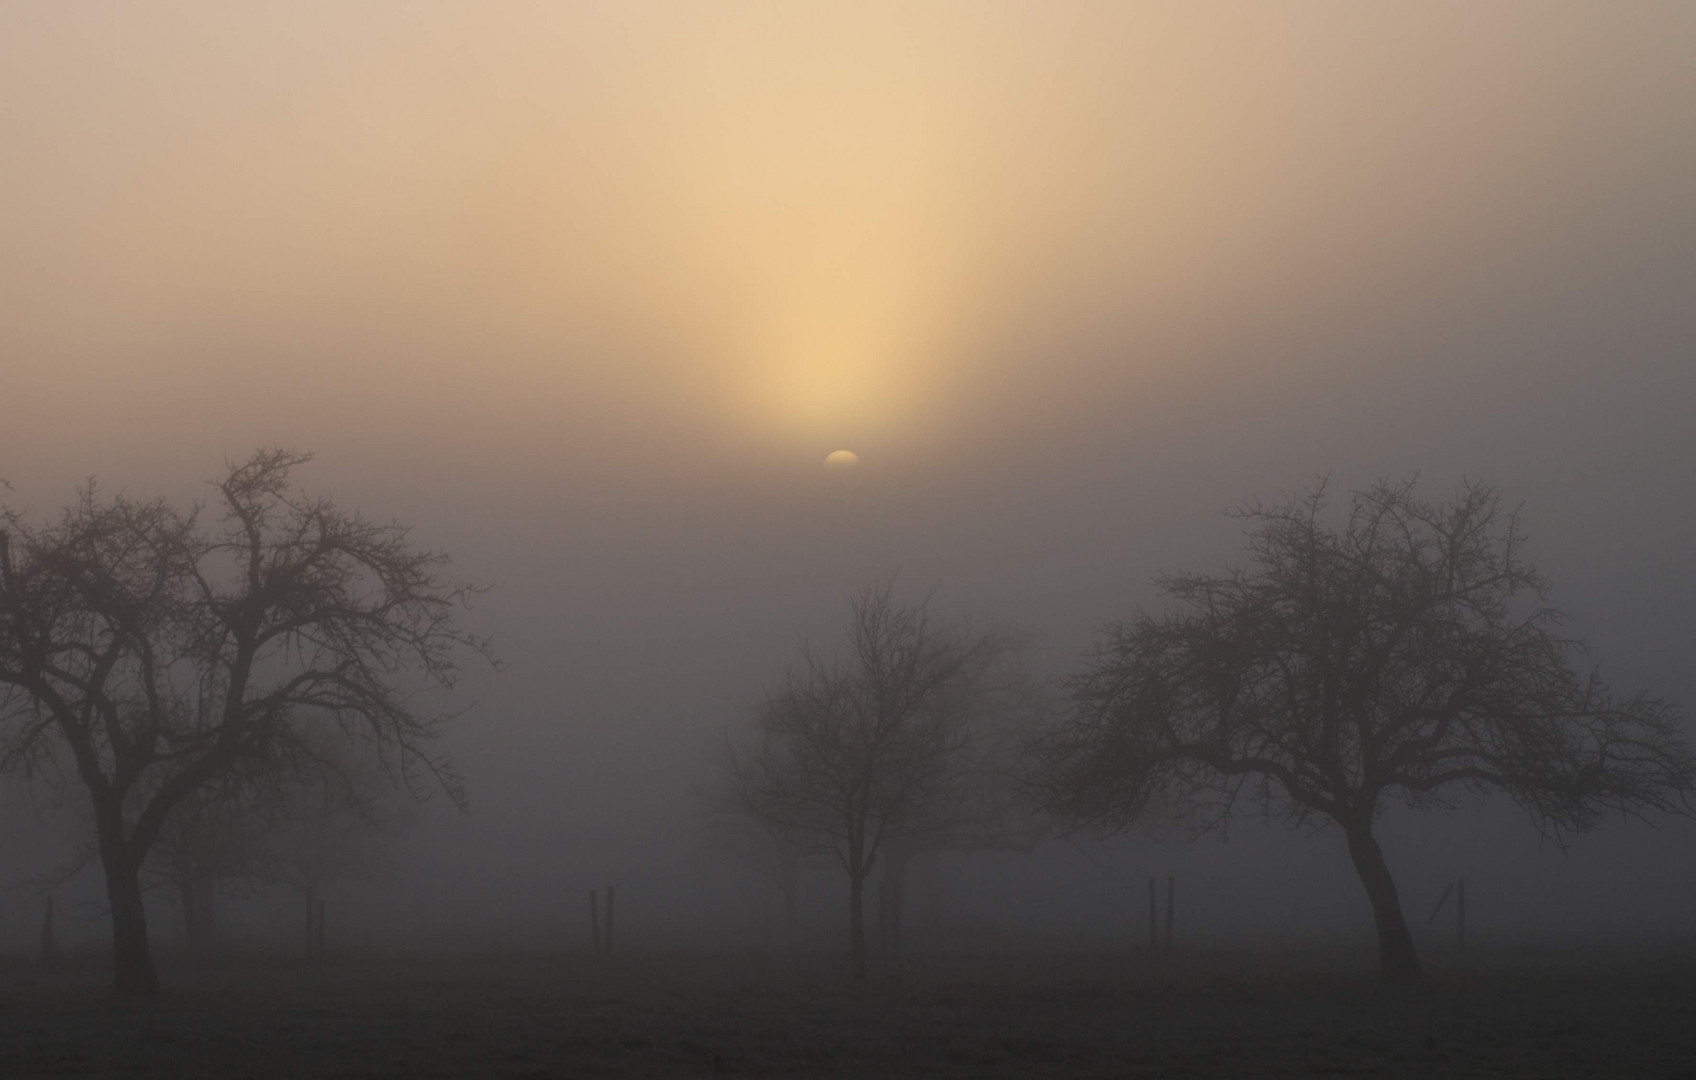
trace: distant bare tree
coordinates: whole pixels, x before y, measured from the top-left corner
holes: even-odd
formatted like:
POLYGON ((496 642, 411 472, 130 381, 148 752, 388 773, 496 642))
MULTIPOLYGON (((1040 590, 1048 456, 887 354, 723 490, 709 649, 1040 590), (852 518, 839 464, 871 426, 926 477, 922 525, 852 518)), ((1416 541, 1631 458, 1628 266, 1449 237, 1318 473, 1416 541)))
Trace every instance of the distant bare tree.
POLYGON ((852 598, 846 657, 828 661, 804 645, 800 663, 758 711, 749 748, 730 747, 732 786, 745 813, 778 829, 807 851, 835 856, 849 882, 850 936, 855 976, 866 974, 863 885, 887 843, 918 823, 938 820, 960 796, 959 762, 971 743, 971 717, 979 699, 969 690, 1007 646, 1000 636, 956 633, 939 628, 929 619, 926 604, 901 605, 889 585, 864 589, 852 598))
POLYGON ((324 717, 325 723, 301 728, 299 753, 288 767, 257 775, 239 774, 222 777, 187 796, 167 817, 144 868, 143 880, 149 887, 166 887, 177 893, 184 918, 185 942, 190 951, 202 951, 213 945, 216 934, 215 901, 219 887, 255 888, 282 883, 300 889, 309 907, 317 903, 328 883, 369 878, 387 865, 387 846, 403 816, 393 804, 394 786, 378 766, 324 717))
POLYGON ((960 690, 970 698, 959 705, 968 733, 950 764, 949 798, 932 802, 925 813, 914 816, 886 838, 883 857, 888 948, 895 953, 902 950, 908 871, 913 858, 925 855, 1030 851, 1050 833, 1052 824, 1023 780, 1023 755, 1031 737, 1052 713, 1048 692, 1020 665, 1017 644, 1010 641, 998 657, 960 690))
POLYGON ((245 786, 214 783, 201 787, 183 799, 167 816, 143 867, 144 886, 167 888, 176 893, 184 919, 184 945, 189 952, 207 952, 217 940, 216 897, 221 883, 250 883, 270 876, 270 866, 266 850, 266 836, 274 824, 269 807, 254 800, 245 786))
POLYGON ((442 720, 416 710, 413 689, 452 686, 462 649, 488 656, 486 642, 460 629, 455 616, 473 590, 441 578, 445 558, 415 548, 402 525, 379 525, 295 489, 290 476, 309 456, 273 449, 232 468, 214 486, 219 520, 208 528, 199 509, 180 511, 166 503, 100 498, 91 485, 54 525, 33 527, 8 510, 0 514, 0 752, 13 768, 43 768, 65 753, 90 801, 112 915, 116 985, 121 993, 152 994, 159 985, 148 942, 139 872, 173 809, 219 777, 266 774, 307 752, 302 733, 322 718, 364 737, 405 780, 429 774, 458 802, 465 796, 452 767, 429 752, 442 720))
POLYGON ((728 790, 716 790, 706 794, 705 837, 716 847, 728 853, 775 887, 783 901, 785 931, 793 938, 799 926, 798 903, 805 862, 812 852, 806 840, 781 823, 749 814, 735 794, 735 757, 725 759, 730 767, 728 790))
POLYGON ((1184 574, 1161 583, 1175 610, 1113 626, 1091 665, 1071 686, 1075 712, 1035 747, 1039 786, 1050 809, 1077 824, 1121 829, 1158 801, 1202 829, 1223 827, 1244 793, 1265 809, 1280 808, 1295 820, 1338 824, 1374 911, 1384 976, 1399 983, 1420 978, 1421 966, 1373 824, 1393 791, 1415 806, 1443 805, 1458 790, 1505 790, 1554 835, 1591 828, 1609 813, 1688 812, 1696 768, 1671 704, 1646 697, 1614 698, 1596 675, 1576 668, 1581 645, 1561 632, 1562 616, 1546 603, 1546 583, 1524 559, 1521 524, 1486 484, 1468 483, 1444 506, 1418 500, 1412 483, 1381 483, 1354 496, 1340 529, 1327 524, 1324 485, 1285 505, 1247 509, 1249 567, 1214 576, 1184 574))
POLYGON ((394 789, 367 753, 337 732, 328 731, 312 739, 315 766, 292 776, 271 814, 272 824, 264 836, 263 854, 267 879, 299 889, 310 914, 333 883, 372 879, 389 868, 392 849, 407 818, 393 799, 394 789))

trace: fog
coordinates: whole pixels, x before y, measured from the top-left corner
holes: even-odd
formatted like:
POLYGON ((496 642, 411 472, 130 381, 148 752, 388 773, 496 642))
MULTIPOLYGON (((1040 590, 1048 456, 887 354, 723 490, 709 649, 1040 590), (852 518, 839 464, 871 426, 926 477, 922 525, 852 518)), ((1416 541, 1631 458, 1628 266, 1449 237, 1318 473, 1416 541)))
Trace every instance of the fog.
MULTIPOLYGON (((300 483, 452 555, 455 575, 486 586, 469 623, 493 635, 506 670, 469 669, 444 746, 470 781, 468 815, 434 798, 396 839, 393 866, 331 894, 331 934, 371 949, 420 952, 587 948, 586 889, 617 885, 621 944, 634 951, 752 946, 782 920, 779 898, 707 839, 703 799, 720 745, 795 659, 798 641, 835 642, 853 589, 890 578, 949 618, 1033 633, 1033 667, 1055 680, 1076 672, 1099 627, 1157 603, 1156 576, 1239 561, 1242 529, 1224 511, 1329 480, 1338 493, 1414 475, 1432 497, 1482 478, 1522 505, 1534 558, 1612 685, 1696 702, 1696 200, 1696 9, 1684 3, 1331 5, 155 4, 12 2, 0 11, 0 467, 10 505, 48 518, 91 476, 106 490, 187 500, 259 446, 313 451, 300 483), (823 457, 845 447, 862 459, 852 472, 825 472, 823 457)), ((1159 831, 1054 840, 1028 855, 936 857, 913 871, 913 947, 1113 946, 1142 934, 1146 877, 1176 875, 1180 940, 1221 944, 1371 940, 1372 917, 1336 829, 1311 834, 1247 818, 1222 842, 1159 831)), ((1690 940, 1696 933, 1696 830, 1685 820, 1609 825, 1559 850, 1504 796, 1444 813, 1390 813, 1380 835, 1418 934, 1444 883, 1464 876, 1481 943, 1690 940)), ((8 782, 0 950, 29 952, 40 929, 36 880, 75 840, 50 792, 8 782)), ((808 875, 802 925, 818 949, 843 948, 840 873, 821 861, 808 875)), ((224 899, 231 936, 293 942, 292 900, 224 899)), ((105 941, 97 868, 61 888, 64 941, 105 941)), ((172 941, 172 905, 150 902, 157 941, 172 941)))

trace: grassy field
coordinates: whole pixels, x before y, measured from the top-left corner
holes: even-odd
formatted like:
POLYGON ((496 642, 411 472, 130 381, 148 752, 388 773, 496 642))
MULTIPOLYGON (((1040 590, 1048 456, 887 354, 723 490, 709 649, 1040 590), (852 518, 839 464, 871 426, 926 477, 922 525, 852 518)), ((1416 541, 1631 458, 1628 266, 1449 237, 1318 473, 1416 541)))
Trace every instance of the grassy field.
POLYGON ((1127 956, 923 956, 883 962, 864 984, 850 980, 841 957, 767 955, 512 958, 471 961, 332 961, 321 970, 249 959, 165 969, 170 989, 155 1001, 112 998, 98 968, 44 977, 13 970, 0 997, 0 1076, 327 1077, 428 1076, 553 1077, 602 1076, 1251 1076, 1696 1077, 1696 958, 1688 955, 1500 954, 1468 957, 1465 965, 1434 963, 1428 984, 1412 989, 1385 988, 1358 962, 1307 957, 1182 953, 1155 966, 1127 956))

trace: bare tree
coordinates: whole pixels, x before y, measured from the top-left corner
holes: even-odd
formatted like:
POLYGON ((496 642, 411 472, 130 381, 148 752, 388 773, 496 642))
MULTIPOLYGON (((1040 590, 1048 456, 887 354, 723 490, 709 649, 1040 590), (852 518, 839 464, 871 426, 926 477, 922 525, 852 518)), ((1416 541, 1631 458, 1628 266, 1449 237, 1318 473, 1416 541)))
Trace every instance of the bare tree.
POLYGON ((271 812, 271 825, 264 836, 263 853, 266 879, 299 889, 308 913, 308 938, 327 889, 334 883, 372 879, 388 868, 390 850, 407 818, 393 799, 394 790, 368 754, 361 754, 358 746, 334 731, 313 733, 314 766, 291 777, 271 812))
POLYGON ((846 873, 849 886, 850 936, 855 976, 864 977, 867 961, 862 889, 886 843, 915 824, 936 819, 943 807, 958 798, 957 762, 970 741, 969 711, 975 698, 964 690, 1005 647, 999 636, 954 634, 932 624, 925 603, 905 607, 895 601, 891 585, 864 589, 852 598, 846 657, 828 661, 804 646, 800 663, 756 714, 752 744, 745 752, 731 747, 733 788, 748 815, 779 828, 807 851, 835 856, 846 873))
POLYGON ((369 878, 386 864, 385 845, 404 816, 393 802, 394 788, 375 761, 329 723, 303 726, 299 736, 304 751, 284 767, 260 774, 240 773, 223 776, 192 793, 168 815, 144 867, 143 884, 176 892, 184 918, 185 944, 191 952, 211 948, 216 936, 216 897, 220 888, 251 889, 282 883, 300 889, 312 911, 330 882, 369 878))
POLYGON ((1021 665, 1023 643, 1010 637, 1002 639, 1002 649, 969 680, 963 680, 954 691, 966 698, 956 704, 967 734, 950 764, 949 797, 931 802, 925 814, 916 815, 886 839, 883 857, 885 944, 892 953, 902 951, 908 872, 914 858, 925 855, 1031 851, 1051 830, 1051 819, 1043 813, 1023 779, 1022 755, 1031 737, 1053 712, 1050 691, 1021 665))
POLYGON ((1384 977, 1395 982, 1418 980, 1422 971, 1392 877, 1372 827, 1393 792, 1415 807, 1443 805, 1464 789, 1506 791, 1555 836, 1591 828, 1609 813, 1688 812, 1696 768, 1671 704, 1642 696, 1621 700, 1575 665, 1582 645, 1561 632, 1562 616, 1546 603, 1546 583, 1524 559, 1522 527, 1486 484, 1468 483, 1444 506, 1418 500, 1412 483, 1381 483, 1354 496, 1340 529, 1326 523, 1324 485, 1285 505, 1247 509, 1249 566, 1217 576, 1184 575, 1161 582, 1175 609, 1111 627, 1090 667, 1072 684, 1074 714, 1035 747, 1039 785, 1051 810, 1080 825, 1122 828, 1159 800, 1201 829, 1222 828, 1243 794, 1294 819, 1339 825, 1374 912, 1384 977))
POLYGON ((263 774, 310 752, 302 733, 323 718, 367 739, 403 779, 431 776, 459 803, 464 787, 449 765, 429 752, 443 718, 417 711, 412 690, 453 685, 462 649, 489 656, 486 642, 460 629, 455 616, 473 590, 442 579, 444 557, 414 548, 404 526, 377 524, 295 489, 290 476, 309 456, 275 449, 258 453, 215 483, 217 522, 205 526, 200 508, 182 512, 165 503, 100 498, 91 484, 55 524, 34 528, 9 511, 0 522, 0 745, 6 764, 35 769, 68 752, 91 805, 112 915, 116 985, 121 993, 152 994, 159 985, 148 942, 139 872, 172 810, 219 777, 263 774))
POLYGON ((805 863, 811 851, 805 839, 782 823, 750 814, 737 795, 737 759, 730 753, 725 759, 728 783, 702 794, 704 809, 702 836, 704 840, 720 850, 731 855, 776 888, 784 904, 784 927, 792 942, 799 926, 798 902, 805 863))
POLYGON ((187 795, 166 818, 143 867, 143 886, 171 889, 177 896, 184 922, 184 945, 189 952, 209 951, 217 941, 217 896, 220 885, 253 883, 271 876, 266 849, 267 833, 275 826, 271 810, 262 799, 257 801, 248 785, 212 782, 187 795))

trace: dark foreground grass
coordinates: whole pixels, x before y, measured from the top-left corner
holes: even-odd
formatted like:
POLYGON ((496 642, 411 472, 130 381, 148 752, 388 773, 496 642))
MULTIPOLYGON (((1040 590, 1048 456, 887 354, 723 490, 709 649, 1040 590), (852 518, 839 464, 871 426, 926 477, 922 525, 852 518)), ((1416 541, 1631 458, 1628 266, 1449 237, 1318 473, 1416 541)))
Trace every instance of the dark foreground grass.
POLYGON ((1123 956, 913 957, 855 984, 837 957, 742 955, 333 962, 321 971, 248 961, 165 971, 171 989, 154 1001, 115 1000, 94 970, 38 979, 14 973, 0 994, 0 1076, 304 1077, 855 1076, 1248 1076, 1696 1077, 1696 963, 1688 956, 1485 956, 1433 970, 1428 984, 1409 989, 1384 988, 1366 971, 1293 958, 1181 955, 1154 968, 1123 956))

